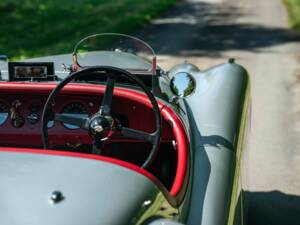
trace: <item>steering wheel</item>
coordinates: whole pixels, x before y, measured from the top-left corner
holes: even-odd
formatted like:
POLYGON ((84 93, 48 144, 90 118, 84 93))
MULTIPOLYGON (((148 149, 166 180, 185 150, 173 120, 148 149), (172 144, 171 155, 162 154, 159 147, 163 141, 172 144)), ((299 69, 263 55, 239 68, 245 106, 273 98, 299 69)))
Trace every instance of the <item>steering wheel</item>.
POLYGON ((44 106, 41 120, 42 140, 44 149, 48 149, 49 145, 48 138, 48 128, 47 124, 50 119, 77 126, 87 131, 93 141, 93 154, 101 154, 101 149, 105 141, 113 137, 113 134, 118 133, 124 137, 146 141, 152 144, 152 148, 147 158, 141 167, 144 168, 148 167, 154 159, 158 151, 161 137, 162 124, 161 117, 157 101, 151 91, 144 85, 142 81, 128 71, 119 68, 108 66, 97 66, 93 67, 89 67, 73 73, 61 81, 52 91, 48 97, 44 106), (139 86, 145 93, 151 102, 155 116, 156 130, 152 133, 137 130, 122 126, 118 121, 114 119, 111 113, 111 107, 113 96, 113 92, 116 79, 120 75, 125 77, 139 86), (66 85, 75 79, 88 75, 100 76, 107 75, 106 88, 99 110, 91 116, 81 115, 61 114, 53 112, 52 105, 53 100, 61 91, 66 85))

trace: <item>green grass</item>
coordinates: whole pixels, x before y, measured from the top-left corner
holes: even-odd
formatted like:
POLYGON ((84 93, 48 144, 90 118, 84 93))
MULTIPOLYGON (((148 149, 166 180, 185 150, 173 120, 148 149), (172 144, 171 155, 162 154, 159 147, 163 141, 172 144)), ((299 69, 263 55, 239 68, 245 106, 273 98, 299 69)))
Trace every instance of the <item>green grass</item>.
POLYGON ((12 58, 25 58, 34 56, 58 54, 71 52, 73 47, 78 40, 87 35, 95 33, 110 32, 127 33, 148 22, 179 0, 63 0, 0 0, 0 27, 1 31, 0 40, 0 54, 5 54, 12 58))
POLYGON ((290 17, 290 22, 293 29, 297 31, 300 31, 300 0, 284 0, 285 3, 287 7, 290 17))

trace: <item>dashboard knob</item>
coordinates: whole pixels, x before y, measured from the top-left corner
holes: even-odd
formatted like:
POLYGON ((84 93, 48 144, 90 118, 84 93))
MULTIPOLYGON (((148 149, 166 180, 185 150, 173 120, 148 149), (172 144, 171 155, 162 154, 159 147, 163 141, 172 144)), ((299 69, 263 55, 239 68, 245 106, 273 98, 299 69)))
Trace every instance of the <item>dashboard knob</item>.
POLYGON ((23 126, 25 122, 23 117, 21 116, 14 119, 12 119, 12 124, 15 128, 19 128, 23 126))
POLYGON ((38 115, 36 113, 32 113, 28 115, 27 119, 29 123, 33 125, 37 123, 39 119, 38 115))
POLYGON ((17 100, 12 103, 12 107, 10 109, 12 125, 16 128, 19 128, 23 126, 25 122, 24 118, 21 114, 19 110, 20 106, 21 106, 21 102, 18 100, 17 100))

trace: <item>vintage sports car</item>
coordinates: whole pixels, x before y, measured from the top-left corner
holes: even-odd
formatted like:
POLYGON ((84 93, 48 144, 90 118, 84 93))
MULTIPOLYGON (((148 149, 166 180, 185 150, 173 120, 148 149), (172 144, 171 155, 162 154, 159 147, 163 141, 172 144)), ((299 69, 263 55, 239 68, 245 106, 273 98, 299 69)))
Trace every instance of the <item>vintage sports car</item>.
POLYGON ((16 62, 1 62, 0 103, 0 225, 177 225, 181 224, 200 225, 244 224, 243 208, 244 202, 241 189, 240 174, 242 154, 245 144, 248 127, 249 109, 249 78, 245 69, 231 59, 226 63, 201 72, 197 66, 185 62, 175 66, 167 72, 157 66, 155 53, 149 45, 137 38, 121 34, 96 34, 84 38, 75 45, 73 54, 42 57, 16 62))

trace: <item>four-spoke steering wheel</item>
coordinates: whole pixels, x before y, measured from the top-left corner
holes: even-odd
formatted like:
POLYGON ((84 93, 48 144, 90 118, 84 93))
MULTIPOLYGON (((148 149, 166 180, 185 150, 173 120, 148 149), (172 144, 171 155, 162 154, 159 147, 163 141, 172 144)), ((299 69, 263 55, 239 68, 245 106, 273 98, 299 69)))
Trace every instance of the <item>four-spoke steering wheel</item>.
POLYGON ((138 78, 127 71, 119 68, 108 66, 96 66, 83 69, 77 72, 71 74, 60 82, 52 91, 48 97, 44 106, 42 114, 41 124, 43 145, 44 149, 49 149, 48 134, 48 128, 47 124, 50 119, 77 126, 87 131, 93 141, 93 154, 101 154, 101 148, 106 140, 112 138, 114 133, 119 133, 124 137, 147 141, 152 144, 152 148, 148 157, 141 167, 144 168, 148 167, 154 159, 157 153, 160 143, 162 126, 161 117, 157 101, 149 89, 138 78), (156 130, 152 133, 148 133, 143 131, 137 130, 122 126, 111 114, 111 109, 114 87, 117 76, 123 76, 135 83, 143 90, 151 102, 155 116, 156 130), (99 110, 91 116, 66 114, 53 112, 52 105, 53 100, 61 91, 66 85, 77 78, 82 77, 88 75, 101 76, 106 75, 107 79, 105 92, 99 110))

